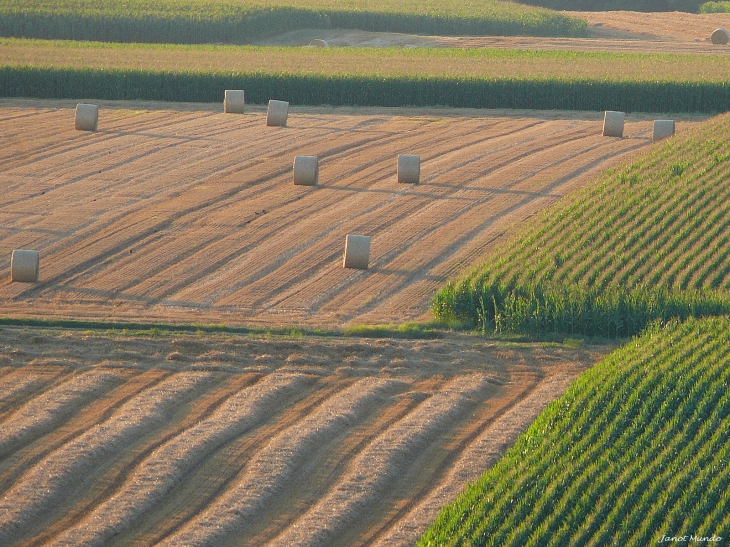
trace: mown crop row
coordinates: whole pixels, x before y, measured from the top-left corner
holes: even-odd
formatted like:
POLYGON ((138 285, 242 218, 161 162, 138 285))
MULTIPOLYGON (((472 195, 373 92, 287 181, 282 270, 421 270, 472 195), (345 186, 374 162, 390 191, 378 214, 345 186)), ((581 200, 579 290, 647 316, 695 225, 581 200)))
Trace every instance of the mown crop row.
POLYGON ((434 311, 441 319, 462 321, 485 329, 537 332, 555 331, 614 336, 632 335, 640 331, 650 320, 727 313, 730 308, 730 185, 730 143, 724 137, 730 130, 730 114, 703 123, 698 130, 661 142, 628 166, 605 173, 592 187, 547 212, 509 244, 494 251, 473 273, 441 290, 435 298, 434 311))
POLYGON ((730 475, 727 471, 730 454, 730 430, 723 426, 730 417, 730 320, 724 317, 655 326, 638 338, 609 355, 574 382, 565 394, 547 407, 502 459, 442 512, 417 545, 421 547, 472 546, 517 546, 652 545, 668 537, 691 536, 726 540, 730 525, 730 475))
POLYGON ((140 0, 131 0, 123 3, 113 2, 34 0, 0 0, 0 35, 5 36, 115 42, 182 43, 248 43, 264 36, 307 28, 323 29, 336 28, 438 35, 501 35, 584 36, 588 30, 586 22, 548 11, 505 2, 492 1, 463 7, 456 4, 431 2, 426 6, 405 5, 382 2, 314 2, 240 2, 185 0, 144 2, 140 0))
POLYGON ((586 80, 569 81, 557 80, 422 77, 386 77, 350 75, 299 75, 295 74, 171 72, 144 70, 69 69, 22 66, 0 66, 0 96, 55 99, 146 100, 183 102, 221 102, 225 89, 245 89, 248 103, 265 104, 272 98, 290 101, 292 105, 375 106, 439 106, 481 108, 553 109, 565 110, 621 110, 629 112, 694 112, 715 113, 730 109, 730 82, 621 82, 586 80))

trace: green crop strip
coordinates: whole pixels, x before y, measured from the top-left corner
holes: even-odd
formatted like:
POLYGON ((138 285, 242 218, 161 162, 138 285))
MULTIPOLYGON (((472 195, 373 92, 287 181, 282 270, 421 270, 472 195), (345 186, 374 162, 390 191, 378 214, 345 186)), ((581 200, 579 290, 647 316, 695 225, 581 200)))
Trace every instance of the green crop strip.
POLYGON ((421 547, 468 545, 481 546, 648 545, 668 536, 728 537, 730 432, 723 425, 730 417, 730 320, 724 317, 651 326, 643 335, 608 356, 572 384, 566 393, 547 407, 502 459, 442 512, 417 545, 421 547))
POLYGON ((725 114, 702 124, 697 130, 656 144, 652 149, 626 167, 604 173, 591 188, 576 195, 546 213, 511 242, 484 259, 483 264, 466 277, 443 288, 435 297, 434 311, 441 320, 462 322, 486 331, 533 333, 552 332, 614 337, 637 335, 651 321, 730 313, 730 254, 726 232, 730 222, 730 191, 726 183, 730 175, 730 143, 717 137, 730 131, 730 115, 725 114))
POLYGON ((587 30, 586 22, 547 10, 501 1, 469 2, 407 1, 395 3, 382 0, 305 1, 301 0, 276 1, 178 0, 130 0, 122 2, 83 0, 0 0, 0 35, 5 36, 124 42, 179 43, 247 43, 264 36, 306 28, 322 29, 337 28, 426 34, 584 36, 587 30))
POLYGON ((398 77, 272 74, 264 73, 230 74, 191 72, 166 72, 135 70, 75 69, 22 66, 0 67, 0 96, 37 98, 70 99, 88 98, 112 100, 145 100, 183 102, 221 102, 225 89, 245 89, 248 103, 265 104, 271 98, 285 99, 293 105, 371 106, 440 106, 474 108, 554 109, 563 110, 623 110, 629 112, 692 112, 715 113, 730 109, 730 82, 607 82, 588 80, 567 81, 557 80, 454 78, 415 76, 398 77))

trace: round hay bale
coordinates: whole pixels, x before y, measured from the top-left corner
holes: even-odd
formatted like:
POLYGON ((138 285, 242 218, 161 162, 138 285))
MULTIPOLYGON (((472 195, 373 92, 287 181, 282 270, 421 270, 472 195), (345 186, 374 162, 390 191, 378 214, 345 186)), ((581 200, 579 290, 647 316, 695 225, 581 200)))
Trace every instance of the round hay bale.
POLYGON ((224 113, 232 113, 243 114, 245 106, 245 95, 244 90, 225 90, 224 95, 224 113))
POLYGON ((713 31, 711 36, 711 40, 712 44, 719 45, 726 45, 730 39, 730 33, 726 29, 722 28, 718 28, 713 31))
POLYGON ((80 103, 76 105, 75 118, 75 129, 78 130, 96 132, 98 125, 98 105, 80 103))
POLYGON ((622 137, 623 133, 625 117, 625 112, 605 111, 603 129, 603 136, 616 137, 622 137))
POLYGON ((314 39, 307 45, 310 47, 329 47, 329 46, 328 42, 322 39, 314 39))
POLYGON ((371 238, 369 236, 355 235, 346 235, 343 268, 364 269, 368 269, 371 238))
POLYGON ((316 186, 318 182, 318 160, 317 156, 296 156, 294 160, 293 172, 294 185, 316 186))
POLYGON ((416 155, 402 154, 398 156, 397 179, 398 183, 405 183, 418 184, 420 179, 420 156, 416 155))
POLYGON ((659 140, 673 136, 675 132, 675 120, 655 120, 653 127, 653 141, 655 142, 659 140))
POLYGON ((267 115, 267 126, 286 126, 287 122, 288 111, 289 103, 285 101, 273 100, 269 100, 267 115))
POLYGON ((13 250, 11 257, 11 282, 37 282, 39 278, 39 252, 34 250, 13 250))

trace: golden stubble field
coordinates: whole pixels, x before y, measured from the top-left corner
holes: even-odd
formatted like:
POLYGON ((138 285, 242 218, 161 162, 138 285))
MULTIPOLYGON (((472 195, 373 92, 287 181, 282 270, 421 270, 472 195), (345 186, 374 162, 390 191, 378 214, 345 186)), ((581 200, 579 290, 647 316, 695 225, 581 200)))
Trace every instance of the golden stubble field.
MULTIPOLYGON (((220 106, 102 104, 98 133, 74 131, 72 103, 5 100, 0 105, 0 182, 4 189, 0 203, 0 315, 58 317, 331 327, 422 319, 436 290, 510 235, 527 219, 603 169, 651 144, 652 116, 629 116, 624 138, 601 137, 601 113, 392 109, 292 108, 287 127, 266 127, 264 108, 254 107, 245 115, 222 114, 220 106), (13 249, 38 249, 42 257, 39 284, 9 283, 10 254, 13 249), (342 269, 343 246, 347 233, 372 236, 370 270, 342 269), (320 163, 318 187, 293 186, 292 165, 296 155, 317 155, 320 163), (421 155, 421 183, 415 186, 396 182, 397 155, 404 153, 421 155)), ((693 122, 690 117, 677 123, 679 132, 693 122)))

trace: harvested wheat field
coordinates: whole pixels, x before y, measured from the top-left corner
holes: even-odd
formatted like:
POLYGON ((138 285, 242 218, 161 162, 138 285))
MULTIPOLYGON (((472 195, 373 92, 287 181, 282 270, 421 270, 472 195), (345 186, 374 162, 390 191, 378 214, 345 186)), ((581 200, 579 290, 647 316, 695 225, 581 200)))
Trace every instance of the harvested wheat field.
POLYGON ((3 328, 0 334, 0 544, 4 546, 273 546, 412 545, 443 504, 487 469, 542 408, 609 348, 505 343, 452 334, 433 340, 362 340, 339 338, 256 337, 235 335, 131 335, 3 328))
MULTIPOLYGON (((652 143, 652 115, 628 116, 624 138, 601 137, 602 113, 403 109, 291 108, 287 127, 266 127, 264 107, 251 107, 244 115, 222 114, 222 105, 158 105, 101 103, 97 133, 74 130, 74 103, 4 100, 0 109, 0 185, 0 267, 5 273, 0 283, 0 315, 29 317, 280 325, 330 327, 412 320, 427 317, 431 296, 445 281, 477 262, 492 245, 513 233, 528 218, 598 172, 652 143), (13 249, 40 250, 40 282, 32 284, 10 282, 10 256, 13 249), (370 270, 343 269, 342 254, 346 234, 371 236, 370 270), (297 154, 319 157, 319 185, 314 187, 293 185, 292 166, 297 154), (421 156, 421 184, 396 183, 397 155, 412 154, 421 156)), ((678 118, 678 132, 694 122, 694 118, 678 118)))

